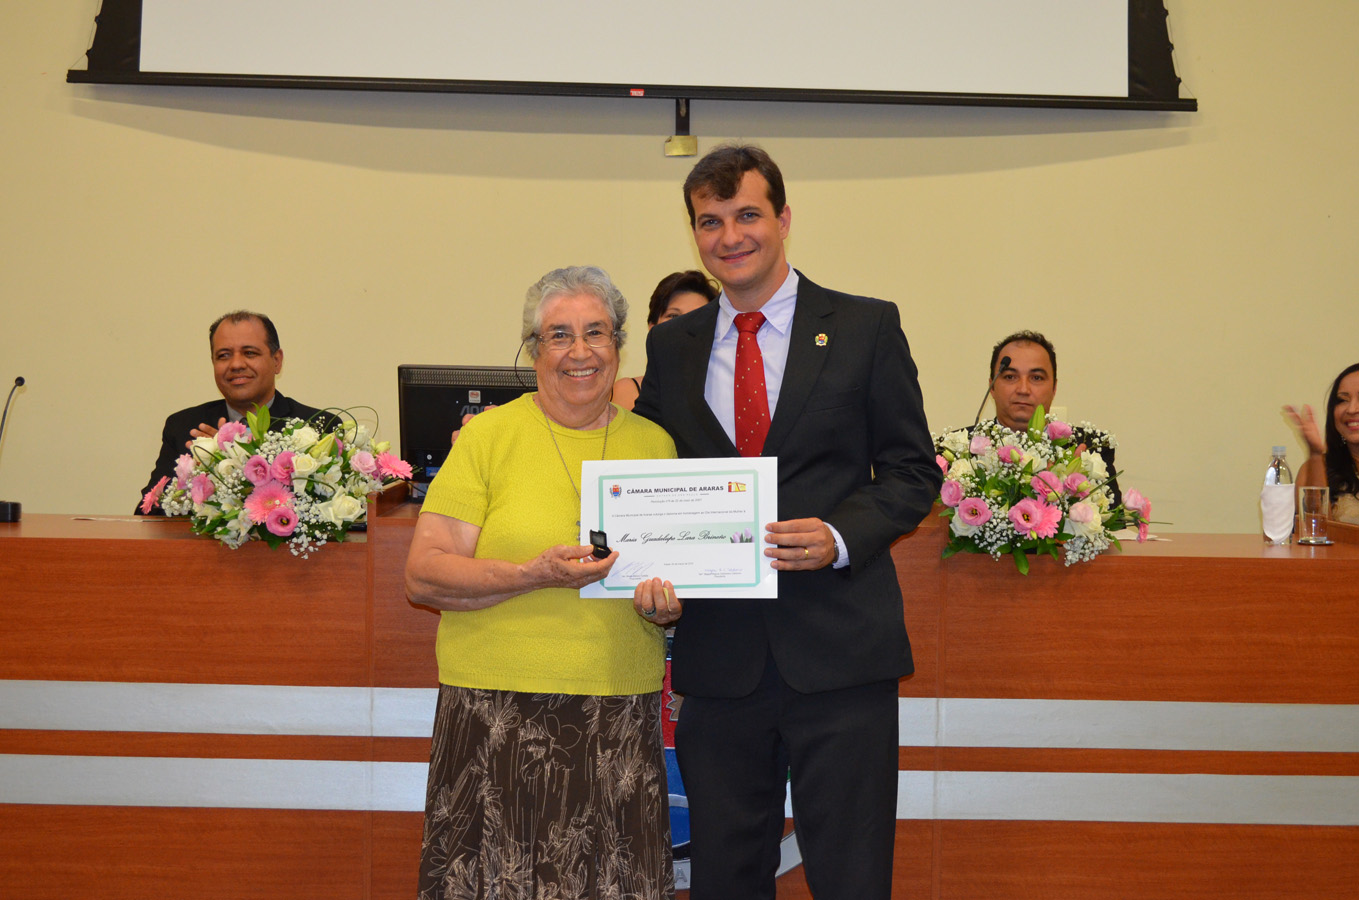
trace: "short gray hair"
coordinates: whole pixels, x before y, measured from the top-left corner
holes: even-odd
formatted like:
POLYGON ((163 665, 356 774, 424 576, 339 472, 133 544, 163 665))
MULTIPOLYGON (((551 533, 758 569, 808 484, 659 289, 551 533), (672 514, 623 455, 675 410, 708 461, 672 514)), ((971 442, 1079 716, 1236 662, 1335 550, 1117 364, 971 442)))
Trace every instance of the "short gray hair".
POLYGON ((600 300, 609 312, 616 347, 621 348, 627 335, 623 329, 628 313, 628 302, 603 269, 591 266, 575 266, 555 269, 547 273, 528 289, 523 309, 521 337, 531 358, 536 360, 539 354, 539 342, 537 336, 542 326, 541 308, 544 303, 555 298, 582 295, 593 296, 600 300))

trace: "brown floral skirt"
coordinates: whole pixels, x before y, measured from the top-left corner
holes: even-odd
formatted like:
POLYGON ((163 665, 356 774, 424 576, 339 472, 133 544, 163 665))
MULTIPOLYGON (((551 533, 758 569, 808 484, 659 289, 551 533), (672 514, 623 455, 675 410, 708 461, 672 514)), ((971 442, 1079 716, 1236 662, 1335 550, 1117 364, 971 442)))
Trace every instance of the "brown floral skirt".
POLYGON ((441 685, 434 727, 419 881, 419 900, 661 900, 674 897, 666 773, 662 744, 660 695, 588 696, 485 690, 441 685))

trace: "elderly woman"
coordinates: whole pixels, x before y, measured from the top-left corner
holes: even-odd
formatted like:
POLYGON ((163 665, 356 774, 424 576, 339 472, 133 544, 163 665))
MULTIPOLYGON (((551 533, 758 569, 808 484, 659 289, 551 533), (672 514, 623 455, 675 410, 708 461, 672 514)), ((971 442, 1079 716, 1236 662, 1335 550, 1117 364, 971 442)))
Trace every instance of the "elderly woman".
POLYGON ((1359 363, 1342 370, 1334 380, 1328 395, 1324 425, 1319 427, 1310 406, 1305 405, 1299 410, 1289 405, 1283 408, 1309 447, 1310 455, 1299 472, 1298 484, 1329 487, 1332 504, 1331 519, 1359 525, 1359 363))
POLYGON ((592 560, 590 547, 578 545, 582 461, 589 459, 673 458, 675 445, 661 428, 608 402, 617 371, 628 304, 604 271, 587 266, 550 271, 526 292, 522 336, 537 373, 538 391, 483 413, 466 425, 450 456, 430 485, 405 567, 409 599, 442 610, 436 645, 440 687, 433 737, 420 875, 420 897, 671 897, 674 891, 660 717, 665 635, 650 619, 634 614, 632 599, 580 599, 577 589, 605 577, 618 556, 592 560))

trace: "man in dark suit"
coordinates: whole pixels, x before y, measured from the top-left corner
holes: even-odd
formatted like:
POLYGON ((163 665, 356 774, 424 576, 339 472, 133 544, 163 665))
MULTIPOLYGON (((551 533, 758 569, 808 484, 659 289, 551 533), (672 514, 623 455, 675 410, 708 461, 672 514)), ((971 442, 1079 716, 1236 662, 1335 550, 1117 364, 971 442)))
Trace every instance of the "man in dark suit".
MULTIPOLYGON (((989 367, 990 395, 995 405, 996 421, 1012 431, 1026 431, 1036 406, 1042 405, 1046 411, 1051 411, 1057 385, 1056 352, 1052 344, 1042 333, 1026 330, 1007 335, 994 345, 989 367)), ((1121 493, 1115 477, 1115 447, 1102 445, 1098 451, 1111 477, 1109 483, 1112 505, 1117 506, 1121 501, 1121 493)), ((1076 428, 1073 432, 1074 442, 1090 444, 1094 436, 1084 429, 1076 428)))
POLYGON ((695 166, 684 187, 700 258, 724 288, 719 301, 652 329, 647 342, 648 364, 635 410, 669 431, 682 457, 777 456, 779 521, 766 525, 765 553, 780 576, 777 600, 676 598, 669 583, 645 582, 634 597, 638 612, 661 624, 678 619, 673 650, 673 684, 684 698, 676 731, 677 752, 691 812, 692 900, 772 900, 789 776, 797 836, 809 885, 817 899, 887 900, 890 896, 898 774, 898 679, 914 671, 890 545, 927 515, 941 484, 912 359, 895 304, 824 289, 789 267, 783 250, 792 218, 778 167, 759 147, 716 148, 695 166))
MULTIPOLYGON (((240 310, 221 316, 210 327, 210 344, 216 384, 223 398, 176 412, 166 419, 160 451, 143 496, 163 477, 173 477, 178 457, 185 453, 192 439, 213 435, 225 421, 242 421, 247 413, 267 406, 271 417, 271 429, 281 428, 287 418, 310 419, 318 410, 287 398, 275 389, 275 380, 282 370, 283 356, 276 328, 266 315, 240 310)), ((146 514, 163 515, 159 507, 154 507, 146 514)), ((143 514, 140 502, 133 513, 143 514)))

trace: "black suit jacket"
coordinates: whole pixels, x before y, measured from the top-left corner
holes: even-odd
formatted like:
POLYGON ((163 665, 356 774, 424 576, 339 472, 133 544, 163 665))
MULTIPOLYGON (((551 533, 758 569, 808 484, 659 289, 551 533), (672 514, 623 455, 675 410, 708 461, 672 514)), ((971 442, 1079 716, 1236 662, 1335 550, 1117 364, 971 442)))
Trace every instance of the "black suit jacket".
MULTIPOLYGON (((696 696, 741 697, 755 689, 771 652, 785 681, 800 692, 822 691, 898 678, 913 671, 897 575, 888 549, 896 538, 914 529, 931 508, 942 480, 934 456, 915 368, 895 304, 822 289, 800 274, 786 368, 763 454, 779 458, 778 514, 781 521, 816 516, 833 525, 845 541, 851 565, 842 569, 779 573, 779 598, 772 600, 687 598, 675 635, 672 666, 675 690, 696 696)), ((739 455, 703 396, 719 305, 714 303, 651 330, 647 343, 648 366, 634 411, 663 426, 674 438, 680 457, 725 457, 739 455)))
MULTIPOLYGON (((202 422, 213 425, 228 415, 225 399, 220 399, 172 413, 167 419, 163 428, 161 448, 149 481, 141 493, 134 514, 141 515, 140 500, 163 477, 173 477, 178 457, 187 452, 185 444, 191 439, 190 431, 202 422)), ((274 401, 270 408, 270 431, 280 430, 287 418, 309 419, 321 411, 290 399, 276 391, 274 401)), ((322 414, 324 418, 317 430, 328 431, 335 421, 333 416, 322 414)), ((149 515, 165 515, 159 507, 154 507, 149 515)))

